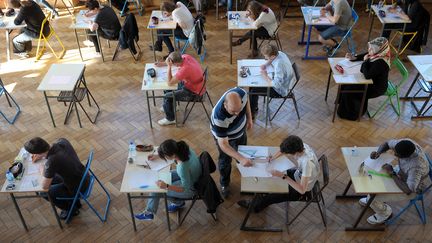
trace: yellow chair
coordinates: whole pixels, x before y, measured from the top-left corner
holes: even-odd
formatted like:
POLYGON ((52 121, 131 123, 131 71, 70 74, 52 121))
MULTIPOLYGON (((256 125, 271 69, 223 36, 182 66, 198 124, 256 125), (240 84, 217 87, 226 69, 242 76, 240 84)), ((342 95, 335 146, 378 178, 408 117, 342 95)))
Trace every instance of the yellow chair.
POLYGON ((390 41, 390 46, 398 56, 402 55, 402 54, 405 50, 410 44, 413 41, 417 34, 417 30, 416 32, 408 32, 402 33, 401 31, 397 31, 393 36, 390 41), (398 49, 397 47, 399 43, 395 46, 392 44, 394 39, 400 35, 401 41, 403 41, 404 36, 411 36, 411 37, 407 43, 403 46, 402 51, 401 49, 398 53, 398 49))
POLYGON ((45 51, 45 47, 47 46, 49 47, 51 51, 57 59, 62 59, 65 54, 66 50, 63 44, 54 30, 52 26, 53 25, 49 25, 50 32, 46 37, 43 33, 44 25, 49 24, 48 20, 52 17, 51 16, 52 13, 49 13, 43 21, 39 37, 38 42, 36 53, 36 61, 40 59, 45 51), (55 37, 60 45, 62 49, 57 53, 52 47, 49 41, 53 38, 51 37, 55 37), (43 40, 43 44, 41 43, 43 40))

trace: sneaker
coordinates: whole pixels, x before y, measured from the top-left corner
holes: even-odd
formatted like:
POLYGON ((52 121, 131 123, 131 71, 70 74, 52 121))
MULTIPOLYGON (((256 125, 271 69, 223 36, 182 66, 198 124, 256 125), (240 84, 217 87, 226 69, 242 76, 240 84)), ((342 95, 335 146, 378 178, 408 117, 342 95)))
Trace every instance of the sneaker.
POLYGON ((168 208, 168 212, 171 213, 177 212, 179 209, 184 207, 185 206, 185 202, 183 200, 182 202, 178 204, 174 203, 173 202, 169 203, 168 208))
POLYGON ((386 204, 384 204, 386 208, 384 215, 381 215, 376 213, 373 215, 367 218, 367 222, 370 224, 374 225, 379 224, 383 224, 388 219, 392 216, 392 210, 390 206, 386 204))
POLYGON ((359 199, 359 204, 364 207, 366 206, 369 199, 369 196, 359 199))
POLYGON ((139 214, 134 215, 135 218, 139 220, 146 221, 150 221, 154 219, 154 217, 153 213, 146 211, 143 212, 139 214))
POLYGON ((14 53, 14 54, 22 59, 29 58, 30 57, 28 53, 26 52, 21 52, 17 53, 14 53))
POLYGON ((85 40, 84 42, 83 40, 83 44, 88 47, 93 47, 94 45, 94 43, 93 42, 89 40, 85 40))
POLYGON ((222 195, 225 199, 229 197, 230 193, 230 190, 228 186, 222 186, 221 189, 222 195))
POLYGON ((164 118, 158 121, 158 123, 159 125, 164 126, 175 124, 175 120, 171 121, 165 118, 164 118))
MULTIPOLYGON (((69 212, 68 210, 62 210, 59 216, 60 219, 65 220, 66 220, 67 217, 69 212)), ((80 211, 78 209, 76 210, 72 213, 72 217, 75 216, 79 215, 80 211)))
POLYGON ((250 205, 250 201, 248 200, 241 200, 237 202, 238 205, 243 208, 248 209, 250 205))

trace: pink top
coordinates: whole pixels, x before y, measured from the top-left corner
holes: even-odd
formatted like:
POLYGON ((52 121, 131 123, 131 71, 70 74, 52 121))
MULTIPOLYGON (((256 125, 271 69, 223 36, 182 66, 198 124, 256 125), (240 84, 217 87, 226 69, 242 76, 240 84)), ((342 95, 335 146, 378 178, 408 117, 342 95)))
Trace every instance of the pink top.
POLYGON ((203 83, 203 72, 201 66, 197 60, 191 56, 187 54, 182 54, 183 62, 179 69, 175 75, 176 78, 184 82, 184 87, 190 91, 191 91, 196 94, 202 95, 205 91, 205 87, 201 93, 199 93, 202 87, 203 83))

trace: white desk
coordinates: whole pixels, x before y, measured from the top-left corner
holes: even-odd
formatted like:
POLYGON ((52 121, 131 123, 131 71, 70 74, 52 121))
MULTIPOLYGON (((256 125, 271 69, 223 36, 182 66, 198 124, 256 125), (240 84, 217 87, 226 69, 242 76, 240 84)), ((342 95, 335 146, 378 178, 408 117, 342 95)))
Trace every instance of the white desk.
POLYGON ((303 58, 305 60, 317 60, 324 59, 327 57, 321 56, 309 56, 309 48, 311 44, 321 44, 320 42, 316 41, 310 41, 312 32, 312 27, 315 26, 323 26, 334 25, 334 23, 330 22, 328 18, 326 17, 320 17, 319 12, 322 7, 301 7, 302 14, 304 19, 301 37, 301 40, 297 43, 300 45, 306 45, 305 54, 303 58), (304 38, 306 26, 308 26, 308 36, 306 41, 305 43, 304 38))
MULTIPOLYGON (((254 21, 246 16, 247 11, 228 11, 227 21, 228 21, 229 40, 230 60, 230 64, 232 64, 232 47, 233 37, 234 37, 238 38, 243 36, 235 36, 233 35, 233 31, 247 31, 251 30, 252 31, 252 35, 251 42, 252 44, 254 37, 254 32, 257 28, 253 23, 254 21), (233 16, 237 14, 241 15, 237 26, 236 21, 237 20, 230 19, 230 16, 233 16)), ((253 53, 253 49, 252 47, 252 51, 253 53)))
POLYGON ((23 155, 27 152, 22 147, 18 155, 23 161, 22 161, 24 168, 24 173, 21 180, 14 180, 15 189, 11 190, 6 189, 7 185, 10 184, 6 179, 0 192, 1 193, 9 193, 25 230, 28 231, 28 228, 25 222, 24 218, 18 205, 16 199, 25 198, 35 198, 44 197, 39 193, 44 193, 48 198, 52 208, 58 224, 61 229, 63 228, 58 215, 55 207, 51 198, 50 198, 47 190, 42 189, 41 181, 43 177, 40 173, 39 170, 40 163, 44 163, 45 161, 40 161, 36 163, 32 163, 30 153, 24 160, 23 155), (13 194, 21 194, 24 193, 35 193, 35 195, 30 195, 16 196, 13 194))
MULTIPOLYGON (((167 72, 168 66, 160 67, 156 67, 154 63, 147 63, 144 70, 142 86, 141 90, 146 92, 146 96, 150 123, 150 127, 152 128, 152 122, 150 106, 150 98, 153 98, 154 107, 156 105, 155 98, 164 98, 166 95, 159 96, 155 96, 154 91, 161 91, 168 90, 173 91, 177 90, 178 85, 170 86, 168 85, 167 76, 167 72), (156 71, 156 77, 152 78, 147 75, 147 70, 153 67, 156 71), (152 95, 149 97, 149 91, 152 91, 152 95)), ((177 123, 176 104, 175 97, 173 94, 173 105, 175 117, 176 125, 177 127, 177 123)), ((173 76, 178 68, 173 67, 173 76)))
POLYGON ((23 23, 19 25, 15 25, 14 22, 15 17, 19 14, 16 11, 15 15, 9 17, 5 16, 1 17, 0 20, 5 24, 2 26, 0 26, 0 31, 1 29, 5 30, 6 44, 6 48, 7 60, 8 62, 11 58, 10 45, 10 32, 11 32, 16 29, 20 29, 26 27, 26 25, 27 24, 23 23))
POLYGON ((416 93, 413 97, 409 95, 411 91, 415 84, 415 83, 419 83, 420 86, 425 86, 432 90, 432 55, 408 55, 408 58, 417 70, 418 73, 412 82, 405 96, 400 98, 404 100, 409 100, 413 106, 416 112, 416 115, 412 116, 411 119, 422 118, 432 118, 432 115, 428 115, 426 114, 431 107, 426 108, 428 104, 432 97, 432 92, 427 96, 416 96, 416 93), (416 106, 417 105, 413 102, 417 100, 423 100, 424 102, 420 109, 416 106))
POLYGON ((360 71, 362 61, 358 61, 359 64, 349 68, 344 66, 344 74, 340 74, 335 68, 337 64, 346 58, 328 58, 328 61, 330 68, 327 85, 325 100, 327 100, 328 93, 330 80, 332 74, 333 79, 338 86, 338 90, 335 102, 334 112, 333 115, 332 122, 334 122, 337 108, 339 102, 340 94, 343 93, 362 93, 363 95, 359 112, 358 121, 360 121, 365 101, 366 100, 368 84, 372 84, 374 82, 370 79, 365 79, 364 75, 360 71), (354 85, 352 84, 364 85, 364 90, 342 90, 341 87, 343 85, 354 85))
POLYGON ((172 30, 172 35, 175 39, 174 35, 174 31, 176 28, 177 24, 171 17, 169 18, 164 18, 162 14, 162 11, 157 10, 153 10, 150 16, 147 28, 151 30, 151 36, 153 49, 154 59, 156 62, 155 43, 154 32, 156 29, 156 37, 161 36, 171 36, 171 34, 159 34, 158 35, 157 30, 172 30), (158 24, 155 25, 152 20, 152 17, 157 17, 159 20, 158 24))
POLYGON ((89 17, 85 17, 84 14, 87 10, 81 10, 73 16, 72 17, 72 23, 69 28, 74 29, 76 39, 80 55, 82 61, 84 61, 82 54, 80 45, 77 30, 85 31, 85 36, 96 36, 98 44, 100 49, 102 61, 104 62, 104 57, 102 47, 98 33, 97 29, 92 33, 87 33, 86 31, 91 29, 90 28, 90 23, 95 20, 95 16, 89 17))
MULTIPOLYGON (((265 59, 243 59, 237 61, 237 78, 239 87, 263 87, 267 88, 266 99, 265 97, 266 102, 265 121, 265 125, 267 126, 269 118, 269 108, 270 90, 273 85, 265 80, 260 73, 256 74, 258 68, 259 71, 261 65, 262 65, 266 62, 265 59), (241 77, 240 74, 241 67, 249 67, 247 68, 252 69, 251 74, 247 73, 248 76, 244 78, 241 77)), ((255 94, 263 94, 261 93, 252 93, 255 94)))
POLYGON ((151 184, 150 178, 156 178, 162 180, 168 184, 171 184, 171 174, 169 170, 170 168, 169 166, 159 171, 154 171, 147 169, 141 165, 137 165, 137 163, 141 164, 145 164, 144 161, 151 152, 137 152, 136 160, 132 163, 126 162, 125 169, 120 190, 120 192, 126 193, 127 195, 132 220, 134 229, 136 232, 136 225, 131 199, 142 198, 154 198, 154 196, 146 195, 139 195, 145 193, 145 194, 154 193, 162 193, 164 198, 168 229, 171 230, 169 217, 168 212, 167 193, 166 195, 167 190, 158 188, 156 184, 151 184), (146 184, 147 188, 139 188, 140 183, 146 184))
POLYGON ((378 147, 360 147, 356 148, 352 147, 342 147, 341 150, 350 175, 350 179, 342 195, 335 196, 338 199, 356 199, 367 196, 363 194, 370 194, 370 198, 358 217, 356 221, 352 227, 346 227, 345 231, 383 231, 385 227, 357 227, 362 218, 377 194, 399 194, 403 193, 396 185, 392 178, 374 175, 370 177, 359 172, 359 168, 364 159, 368 157, 372 151, 376 151, 378 147), (347 193, 352 184, 354 187, 354 191, 356 195, 347 195, 347 193))
POLYGON ((75 109, 80 127, 82 127, 78 111, 77 104, 78 98, 76 92, 79 89, 85 89, 84 91, 88 98, 89 106, 90 104, 90 96, 97 107, 97 113, 94 120, 91 119, 81 104, 79 104, 88 118, 94 124, 100 112, 100 108, 89 90, 86 83, 84 75, 85 68, 85 64, 52 64, 50 68, 42 80, 37 89, 39 91, 43 91, 53 125, 55 127, 56 127, 50 105, 47 98, 61 98, 70 100, 68 110, 65 119, 64 124, 66 124, 71 113, 72 113, 74 107, 75 109), (60 92, 60 94, 52 96, 53 95, 47 95, 47 92, 60 92), (83 84, 83 88, 79 87, 83 84))
MULTIPOLYGON (((274 232, 278 232, 282 231, 281 229, 257 227, 246 226, 247 222, 249 218, 253 208, 251 206, 255 204, 257 198, 263 194, 274 193, 284 194, 289 192, 289 187, 288 183, 280 178, 268 177, 244 177, 242 174, 241 181, 241 192, 254 193, 254 196, 251 202, 247 212, 241 226, 241 230, 248 231, 259 231, 274 232)), ((280 149, 277 147, 255 146, 239 146, 239 150, 268 149, 269 155, 274 154, 280 149)), ((290 160, 283 156, 277 159, 281 161, 278 162, 282 162, 287 169, 295 167, 295 166, 290 160)))
MULTIPOLYGON (((382 36, 383 32, 386 30, 402 30, 402 37, 404 33, 406 26, 407 23, 411 23, 411 19, 405 20, 398 16, 398 14, 394 13, 390 13, 389 10, 392 6, 393 5, 385 5, 380 9, 378 7, 378 5, 372 5, 372 11, 376 14, 373 14, 367 40, 369 41, 371 32, 375 17, 373 16, 375 15, 377 16, 382 25, 381 33, 380 36, 382 36), (379 10, 381 10, 385 11, 386 17, 381 17, 379 14, 379 10), (399 26, 402 25, 402 28, 399 26), (386 27, 387 24, 387 29, 386 27)), ((402 43, 402 39, 404 38, 401 38, 398 47, 398 53, 399 53, 402 43)), ((399 6, 397 6, 398 10, 402 13, 404 13, 402 9, 401 10, 399 6)))

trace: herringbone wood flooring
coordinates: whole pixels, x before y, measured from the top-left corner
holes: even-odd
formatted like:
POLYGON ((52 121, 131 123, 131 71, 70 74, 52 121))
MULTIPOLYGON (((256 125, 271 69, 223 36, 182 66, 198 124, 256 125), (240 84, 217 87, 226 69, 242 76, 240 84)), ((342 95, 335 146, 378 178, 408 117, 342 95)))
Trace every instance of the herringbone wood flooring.
MULTIPOLYGON (((395 225, 380 233, 358 232, 345 232, 343 227, 352 223, 359 213, 360 207, 355 201, 335 201, 335 195, 342 191, 349 178, 340 150, 341 146, 376 146, 386 139, 402 137, 410 137, 422 145, 428 152, 432 152, 431 121, 411 121, 410 116, 414 111, 408 103, 402 103, 402 113, 399 118, 388 106, 374 121, 363 117, 362 122, 351 122, 337 119, 333 124, 331 120, 336 89, 332 84, 328 103, 323 101, 328 71, 327 61, 303 61, 304 48, 296 44, 301 32, 302 19, 294 18, 284 19, 280 34, 284 50, 299 66, 302 76, 296 93, 302 120, 297 120, 292 103, 288 102, 270 126, 265 128, 261 118, 248 133, 249 144, 277 146, 284 137, 290 134, 297 134, 313 147, 318 155, 325 153, 329 158, 331 181, 324 193, 327 207, 328 227, 324 229, 315 204, 306 210, 290 229, 280 233, 259 233, 243 232, 239 230, 245 211, 236 205, 236 201, 244 197, 239 194, 240 187, 239 172, 234 168, 232 175, 233 196, 218 208, 218 222, 213 222, 202 203, 197 204, 181 228, 177 228, 175 223, 172 232, 167 231, 164 213, 161 208, 153 222, 138 222, 138 232, 133 232, 126 196, 119 191, 127 154, 127 144, 130 139, 157 144, 168 138, 185 140, 198 152, 208 150, 216 160, 217 153, 207 119, 201 107, 197 106, 184 127, 161 127, 154 123, 154 128, 150 130, 145 98, 141 86, 144 64, 153 60, 152 54, 147 47, 151 41, 149 33, 145 28, 151 10, 147 10, 144 17, 137 16, 140 28, 140 42, 145 54, 140 62, 135 64, 127 51, 123 51, 117 61, 101 63, 100 58, 87 60, 85 73, 88 85, 103 111, 95 126, 82 117, 84 129, 79 128, 74 115, 68 125, 61 124, 66 107, 51 101, 58 127, 53 129, 42 93, 35 90, 51 64, 80 62, 74 35, 68 27, 71 21, 69 15, 56 19, 53 25, 68 50, 63 60, 57 61, 47 53, 37 64, 31 59, 6 62, 5 55, 1 55, 1 77, 21 106, 23 112, 13 126, 0 119, 0 170, 5 171, 24 142, 34 136, 41 136, 50 142, 59 137, 66 137, 71 141, 81 158, 85 159, 90 149, 95 149, 94 171, 108 189, 113 198, 108 221, 103 225, 85 205, 81 213, 63 230, 59 229, 47 203, 40 199, 18 201, 31 231, 24 232, 10 197, 5 194, 0 195, 0 242, 38 241, 43 242, 74 241, 95 241, 196 242, 273 242, 288 241, 327 242, 417 241, 429 241, 432 237, 430 223, 423 227, 412 208, 395 225)), ((229 65, 228 36, 225 20, 216 21, 212 10, 207 17, 207 56, 204 64, 210 67, 209 91, 214 103, 225 90, 236 85, 236 64, 229 65)), ((274 205, 258 215, 252 215, 250 223, 280 226, 284 221, 284 205, 274 205)), ((358 49, 365 49, 369 20, 366 14, 361 13, 360 21, 354 34, 358 49)), ((246 58, 248 53, 247 44, 234 49, 234 58, 246 58)), ((103 42, 104 51, 108 61, 112 55, 115 43, 110 48, 103 42)), ((431 196, 427 196, 426 203, 428 219, 432 218, 431 196)), ((96 189, 94 203, 101 205, 104 199, 100 191, 96 189)), ((416 73, 410 63, 406 62, 410 75, 409 83, 416 73)), ((135 211, 141 210, 145 205, 145 201, 135 201, 135 211)), ((153 109, 153 122, 164 116, 153 109)), ((378 36, 379 22, 375 21, 373 36, 378 36)), ((370 101, 370 109, 376 108, 379 99, 370 101)), ((292 203, 291 212, 299 209, 299 204, 292 203)), ((320 47, 312 47, 312 53, 321 53, 320 47)), ((94 49, 84 49, 84 55, 91 55, 94 49)), ((397 75, 392 71, 391 80, 398 79, 397 75)), ((6 102, 2 99, 1 108, 5 109, 6 102)), ((395 212, 402 205, 395 203, 395 212)), ((277 102, 273 102, 272 111, 276 109, 277 102)), ((430 43, 424 53, 430 53, 430 43)), ((217 180, 219 176, 216 172, 213 176, 217 180)), ((298 13, 297 8, 289 13, 298 13)))

